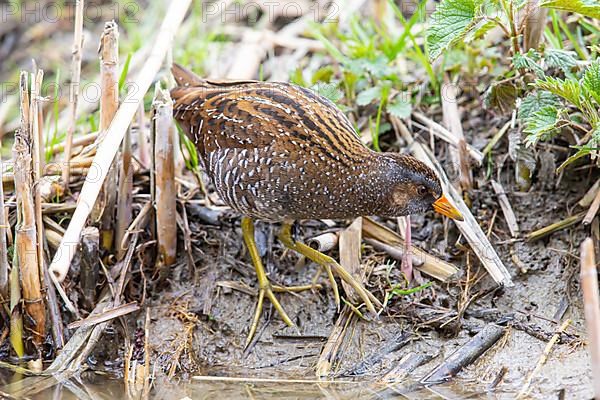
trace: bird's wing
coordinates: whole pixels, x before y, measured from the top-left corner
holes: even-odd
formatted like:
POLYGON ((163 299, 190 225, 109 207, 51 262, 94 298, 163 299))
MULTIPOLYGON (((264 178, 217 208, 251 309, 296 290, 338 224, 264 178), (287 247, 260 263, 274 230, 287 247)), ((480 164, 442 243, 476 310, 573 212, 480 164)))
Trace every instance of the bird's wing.
POLYGON ((290 84, 252 81, 236 81, 218 82, 205 80, 180 73, 177 79, 181 86, 171 90, 171 96, 175 100, 174 116, 197 146, 202 155, 224 148, 252 149, 257 148, 268 148, 272 151, 297 153, 302 150, 335 159, 339 162, 363 159, 368 150, 358 138, 350 122, 342 112, 327 99, 307 89, 290 84))

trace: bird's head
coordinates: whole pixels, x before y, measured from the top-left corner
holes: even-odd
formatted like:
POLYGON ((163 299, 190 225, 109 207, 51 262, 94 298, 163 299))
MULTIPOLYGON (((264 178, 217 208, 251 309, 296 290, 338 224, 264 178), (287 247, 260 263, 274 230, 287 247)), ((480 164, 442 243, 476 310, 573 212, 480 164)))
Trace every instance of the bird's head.
POLYGON ((411 156, 392 153, 386 153, 389 167, 386 172, 388 184, 385 208, 387 216, 396 216, 418 214, 432 209, 441 214, 453 219, 462 221, 463 217, 460 213, 448 200, 443 193, 440 181, 432 169, 422 162, 411 156))

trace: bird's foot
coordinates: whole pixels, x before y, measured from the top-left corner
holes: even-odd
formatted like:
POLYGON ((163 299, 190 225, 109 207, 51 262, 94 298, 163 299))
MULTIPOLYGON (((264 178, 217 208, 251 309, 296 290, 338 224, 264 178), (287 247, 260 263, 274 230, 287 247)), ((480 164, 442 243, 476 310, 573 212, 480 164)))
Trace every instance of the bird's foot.
POLYGON ((294 325, 274 294, 274 289, 268 281, 264 282, 259 282, 260 287, 258 295, 258 299, 254 315, 246 341, 245 346, 246 348, 250 344, 256 332, 262 311, 265 297, 269 299, 269 300, 277 311, 284 322, 289 326, 294 326, 294 325))
POLYGON ((253 319, 245 345, 246 348, 251 342, 256 332, 262 311, 265 297, 271 302, 285 323, 289 326, 295 326, 274 294, 274 291, 298 291, 298 287, 285 288, 281 286, 273 287, 268 279, 258 252, 254 236, 254 225, 252 219, 244 217, 241 224, 243 236, 251 258, 255 268, 259 286, 258 299, 253 319))
POLYGON ((301 254, 320 265, 324 268, 331 283, 334 294, 334 299, 339 310, 340 306, 340 299, 339 290, 335 279, 334 274, 339 276, 343 280, 351 286, 364 303, 368 310, 376 314, 375 304, 378 308, 383 306, 374 295, 364 288, 363 284, 354 277, 332 258, 304 244, 293 239, 291 233, 291 225, 284 224, 278 236, 279 240, 287 247, 301 254))

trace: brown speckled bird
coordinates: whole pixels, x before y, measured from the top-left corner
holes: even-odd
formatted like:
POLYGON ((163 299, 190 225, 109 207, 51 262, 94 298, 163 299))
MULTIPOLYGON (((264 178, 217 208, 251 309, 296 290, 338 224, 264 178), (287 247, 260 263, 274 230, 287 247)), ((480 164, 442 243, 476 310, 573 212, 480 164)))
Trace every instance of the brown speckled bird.
POLYGON ((274 295, 256 248, 253 219, 284 223, 279 238, 283 244, 325 267, 333 287, 336 302, 339 307, 339 296, 333 276, 334 272, 352 286, 371 311, 376 311, 373 304, 380 305, 379 301, 333 259, 293 239, 291 233, 291 221, 302 219, 343 219, 374 215, 392 217, 421 213, 432 208, 450 218, 461 219, 460 213, 443 197, 440 183, 434 172, 423 163, 408 155, 374 152, 362 144, 348 119, 332 102, 308 89, 287 83, 248 81, 234 81, 218 82, 202 79, 180 66, 174 65, 172 72, 179 86, 171 90, 175 119, 197 147, 202 166, 222 200, 243 215, 242 224, 243 235, 256 270, 259 283, 259 299, 248 338, 248 344, 256 329, 266 295, 288 325, 293 324, 274 295))

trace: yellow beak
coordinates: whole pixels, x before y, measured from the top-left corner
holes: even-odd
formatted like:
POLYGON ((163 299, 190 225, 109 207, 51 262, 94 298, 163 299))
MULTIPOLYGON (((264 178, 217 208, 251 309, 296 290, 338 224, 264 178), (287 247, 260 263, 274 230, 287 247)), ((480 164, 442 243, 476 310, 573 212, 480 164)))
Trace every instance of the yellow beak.
POLYGON ((436 212, 455 220, 462 221, 464 220, 461 214, 448 200, 443 194, 440 198, 433 203, 433 207, 436 212))

